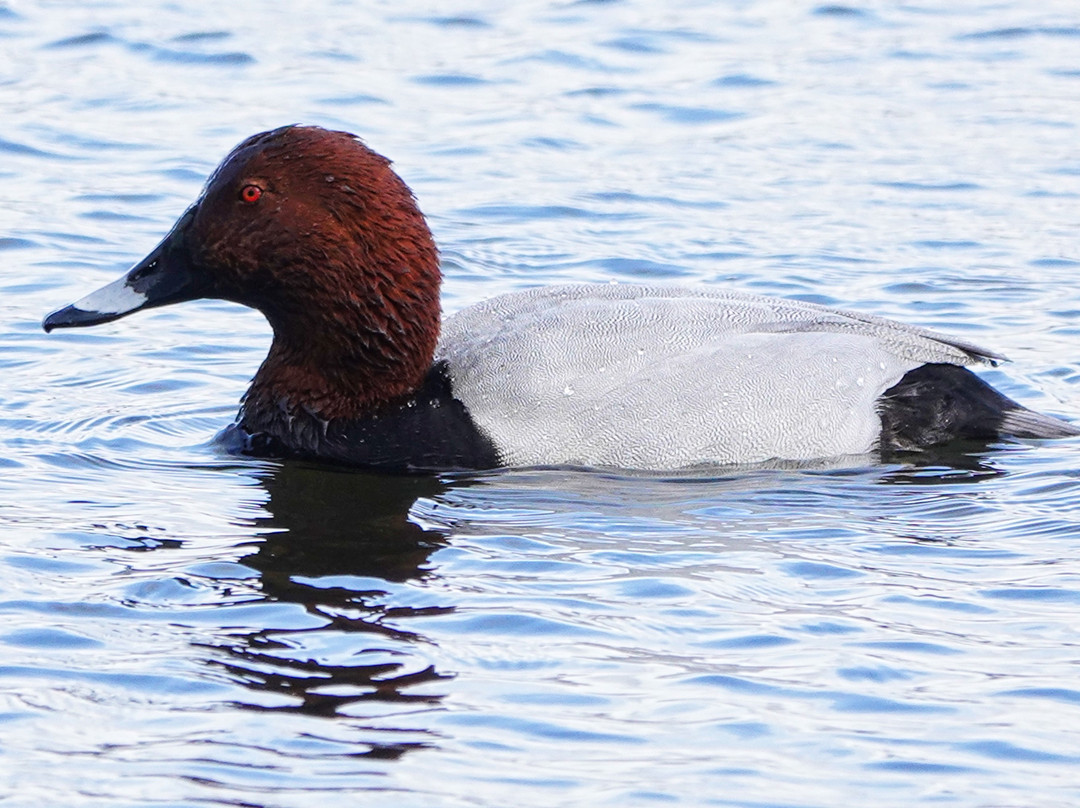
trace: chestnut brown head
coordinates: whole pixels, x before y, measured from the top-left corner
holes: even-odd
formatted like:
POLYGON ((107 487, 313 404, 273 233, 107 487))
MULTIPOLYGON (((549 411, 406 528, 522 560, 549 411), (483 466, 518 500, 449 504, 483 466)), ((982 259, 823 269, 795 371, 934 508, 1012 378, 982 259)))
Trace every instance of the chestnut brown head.
POLYGON ((307 126, 287 126, 249 137, 234 149, 210 177, 199 199, 183 214, 159 245, 124 277, 45 318, 44 329, 96 325, 145 309, 202 297, 234 301, 263 311, 276 334, 270 356, 280 363, 322 365, 328 375, 342 375, 364 366, 395 374, 406 387, 416 382, 429 366, 438 335, 440 274, 435 242, 410 190, 391 168, 389 162, 348 133, 307 126))

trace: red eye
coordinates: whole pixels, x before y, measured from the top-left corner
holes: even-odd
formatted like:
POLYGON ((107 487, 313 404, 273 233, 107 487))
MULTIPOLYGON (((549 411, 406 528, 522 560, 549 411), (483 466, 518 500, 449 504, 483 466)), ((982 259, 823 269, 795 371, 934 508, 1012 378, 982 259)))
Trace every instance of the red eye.
POLYGON ((261 197, 263 193, 263 189, 254 184, 248 184, 243 187, 240 192, 240 200, 249 204, 257 202, 261 197))

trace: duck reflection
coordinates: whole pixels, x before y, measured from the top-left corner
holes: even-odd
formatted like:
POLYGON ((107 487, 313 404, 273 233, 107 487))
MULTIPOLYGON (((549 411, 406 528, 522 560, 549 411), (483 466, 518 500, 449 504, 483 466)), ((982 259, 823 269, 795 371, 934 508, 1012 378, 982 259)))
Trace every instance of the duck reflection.
MULTIPOLYGON (((260 481, 269 494, 265 515, 255 519, 264 536, 257 552, 243 561, 262 573, 264 591, 270 596, 289 601, 307 602, 311 588, 296 579, 326 576, 360 576, 398 582, 425 576, 430 553, 445 543, 445 532, 420 525, 409 516, 412 506, 422 497, 430 498, 447 490, 448 486, 433 476, 398 476, 373 474, 289 462, 267 472, 260 481)), ((325 598, 327 590, 320 589, 320 598, 325 598)))
MULTIPOLYGON (((444 697, 430 686, 451 677, 436 670, 422 650, 431 641, 408 628, 409 618, 451 612, 452 607, 395 603, 404 588, 400 584, 434 575, 429 565, 430 553, 445 544, 447 532, 414 522, 409 512, 419 498, 436 496, 449 487, 437 478, 374 475, 289 462, 266 470, 259 480, 268 493, 264 514, 255 520, 263 535, 253 553, 239 560, 259 573, 259 582, 267 601, 300 604, 317 624, 291 629, 277 627, 229 636, 216 646, 214 663, 224 668, 233 680, 260 694, 250 709, 289 711, 326 717, 365 714, 360 702, 395 702, 403 705, 436 704, 444 697)), ((397 737, 385 743, 369 741, 369 755, 392 758, 413 747, 429 745, 424 733, 413 743, 397 737)))
POLYGON ((894 464, 883 471, 879 481, 883 485, 918 486, 932 486, 984 482, 1004 476, 1008 473, 999 464, 998 452, 1017 450, 1016 446, 1008 447, 983 441, 958 441, 916 452, 900 452, 884 453, 881 459, 883 463, 894 464))
MULTIPOLYGON (((447 542, 449 527, 440 527, 432 517, 446 500, 468 501, 465 489, 477 486, 484 500, 530 502, 532 493, 545 510, 576 513, 586 501, 590 509, 613 507, 623 519, 633 517, 675 525, 685 522, 688 509, 699 515, 714 503, 722 513, 712 524, 719 527, 730 513, 736 533, 740 512, 752 512, 765 501, 788 502, 793 489, 826 499, 886 485, 900 496, 921 486, 981 482, 1003 473, 978 447, 965 446, 912 458, 892 458, 893 466, 845 463, 793 469, 708 469, 676 476, 588 473, 536 469, 491 477, 455 478, 389 476, 288 462, 261 470, 259 480, 268 498, 255 524, 261 537, 241 563, 256 571, 265 602, 300 605, 295 628, 281 626, 225 635, 212 657, 233 679, 255 693, 251 709, 286 710, 321 716, 353 716, 370 713, 362 703, 379 702, 378 713, 385 717, 387 703, 399 703, 406 709, 440 704, 441 683, 450 677, 432 665, 432 641, 411 625, 418 618, 452 612, 454 607, 432 602, 440 588, 416 586, 419 582, 439 576, 430 556, 447 542)), ((397 740, 371 745, 371 754, 394 755, 410 745, 397 740)), ((877 510, 891 503, 869 497, 877 510)), ((423 731, 417 745, 432 742, 423 731)))

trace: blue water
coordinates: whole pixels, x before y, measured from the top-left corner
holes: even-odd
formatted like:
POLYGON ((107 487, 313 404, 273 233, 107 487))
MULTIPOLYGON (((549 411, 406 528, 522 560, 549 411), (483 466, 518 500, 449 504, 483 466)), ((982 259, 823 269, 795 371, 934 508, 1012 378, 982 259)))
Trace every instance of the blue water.
POLYGON ((683 479, 542 470, 410 480, 227 457, 213 444, 269 344, 261 316, 221 302, 191 303, 83 331, 43 335, 40 316, 115 277, 156 243, 226 151, 248 134, 295 120, 349 129, 389 156, 415 191, 442 247, 447 312, 503 291, 565 280, 700 283, 850 306, 971 337, 1016 360, 984 375, 1012 396, 1045 411, 1080 417, 1080 215, 1080 11, 1073 2, 823 5, 776 0, 716 2, 378 3, 0 3, 0 737, 0 804, 16 806, 611 806, 1064 805, 1080 803, 1080 443, 1005 446, 902 465, 723 472, 683 479))

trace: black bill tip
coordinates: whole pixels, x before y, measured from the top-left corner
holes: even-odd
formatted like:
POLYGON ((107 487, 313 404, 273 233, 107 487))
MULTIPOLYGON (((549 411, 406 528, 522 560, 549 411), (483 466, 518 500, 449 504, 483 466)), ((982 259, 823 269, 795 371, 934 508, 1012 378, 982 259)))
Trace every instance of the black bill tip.
POLYGON ((46 334, 58 328, 67 328, 96 325, 117 319, 122 315, 111 313, 84 310, 73 305, 68 305, 49 314, 42 320, 42 326, 46 334))

